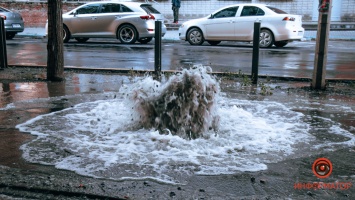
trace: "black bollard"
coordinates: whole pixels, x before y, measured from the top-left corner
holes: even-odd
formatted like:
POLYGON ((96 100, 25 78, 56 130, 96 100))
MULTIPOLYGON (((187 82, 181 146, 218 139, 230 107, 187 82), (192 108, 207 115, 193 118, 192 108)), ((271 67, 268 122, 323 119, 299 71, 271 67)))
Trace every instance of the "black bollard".
POLYGON ((259 56, 260 38, 260 25, 261 25, 260 21, 255 21, 254 24, 254 29, 253 42, 253 46, 252 63, 252 71, 251 76, 252 82, 253 84, 257 84, 258 78, 258 72, 259 56))
POLYGON ((0 18, 0 69, 8 68, 6 67, 8 66, 7 59, 6 42, 6 34, 4 20, 1 16, 0 18))
POLYGON ((162 39, 161 41, 162 33, 162 22, 160 21, 155 21, 155 80, 159 80, 160 82, 161 76, 161 58, 162 50, 161 43, 162 39))

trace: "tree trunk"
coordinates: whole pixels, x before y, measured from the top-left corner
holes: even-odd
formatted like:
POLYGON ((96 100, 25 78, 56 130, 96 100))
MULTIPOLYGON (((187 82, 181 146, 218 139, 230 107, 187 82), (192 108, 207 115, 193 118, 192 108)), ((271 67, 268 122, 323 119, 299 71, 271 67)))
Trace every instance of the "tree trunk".
POLYGON ((64 67, 63 44, 63 35, 62 4, 62 0, 48 0, 48 33, 47 54, 48 52, 47 59, 47 79, 51 81, 62 81, 64 78, 64 67))

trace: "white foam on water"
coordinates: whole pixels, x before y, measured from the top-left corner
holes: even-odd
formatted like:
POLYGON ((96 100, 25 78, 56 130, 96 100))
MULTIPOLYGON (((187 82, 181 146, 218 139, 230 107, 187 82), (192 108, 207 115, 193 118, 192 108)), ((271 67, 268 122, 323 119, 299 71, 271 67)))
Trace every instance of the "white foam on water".
POLYGON ((6 107, 0 108, 0 110, 9 110, 15 108, 14 103, 9 103, 11 104, 7 104, 6 107))
MULTIPOLYGON (((117 180, 130 179, 144 179, 148 178, 169 183, 184 183, 191 174, 206 175, 231 174, 241 171, 257 171, 267 169, 267 164, 280 161, 295 153, 301 147, 309 150, 310 146, 305 145, 317 139, 309 133, 310 126, 302 120, 304 115, 283 104, 271 101, 255 101, 232 99, 222 95, 218 97, 216 113, 220 118, 218 131, 207 131, 203 137, 192 140, 188 140, 172 134, 160 134, 155 129, 149 130, 140 128, 133 119, 134 113, 132 108, 125 98, 125 94, 121 94, 117 99, 105 100, 79 104, 71 108, 37 117, 17 126, 20 131, 28 132, 39 137, 21 147, 25 159, 31 162, 54 166, 60 169, 70 170, 83 175, 117 180)), ((333 125, 332 132, 341 134, 354 140, 354 136, 342 129, 337 125, 333 125)))
POLYGON ((162 135, 154 130, 136 130, 131 119, 132 109, 126 106, 124 99, 107 100, 81 104, 65 110, 37 117, 23 124, 17 126, 21 131, 30 133, 38 136, 35 140, 21 147, 25 159, 32 162, 50 165, 54 165, 58 168, 76 171, 77 173, 90 176, 116 179, 131 178, 151 178, 167 182, 182 182, 186 174, 204 174, 209 175, 234 173, 238 171, 255 171, 267 169, 266 163, 276 162, 293 153, 293 145, 304 140, 311 140, 312 136, 307 134, 308 126, 301 121, 302 114, 291 111, 283 105, 275 102, 260 102, 230 99, 221 97, 217 111, 220 116, 220 128, 217 133, 213 132, 207 133, 207 137, 193 140, 187 140, 171 135, 162 135))

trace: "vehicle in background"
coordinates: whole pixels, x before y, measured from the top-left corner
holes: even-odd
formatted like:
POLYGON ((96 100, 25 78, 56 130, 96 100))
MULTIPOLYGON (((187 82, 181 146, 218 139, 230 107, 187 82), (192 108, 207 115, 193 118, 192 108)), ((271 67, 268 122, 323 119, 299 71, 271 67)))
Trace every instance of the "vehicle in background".
POLYGON ((2 7, 0 7, 0 18, 1 16, 4 20, 5 29, 6 33, 6 39, 13 39, 17 33, 25 31, 24 30, 24 22, 22 17, 19 13, 15 12, 12 11, 2 7))
POLYGON ((188 41, 192 45, 201 45, 206 41, 212 45, 216 45, 223 41, 253 41, 254 24, 257 20, 261 22, 260 37, 260 47, 270 47, 274 45, 277 47, 283 47, 289 43, 289 42, 302 39, 304 34, 304 29, 302 26, 302 16, 298 15, 289 14, 279 9, 267 5, 259 4, 235 4, 220 9, 214 12, 210 15, 206 17, 198 19, 190 20, 182 24, 179 28, 179 39, 188 41))
MULTIPOLYGON (((137 41, 144 44, 150 42, 155 35, 155 21, 162 21, 162 37, 166 32, 166 27, 164 24, 164 16, 150 4, 145 3, 129 2, 107 1, 99 1, 85 4, 74 9, 64 14, 63 15, 63 41, 68 42, 72 37, 79 42, 85 42, 91 38, 116 38, 122 43, 127 44, 131 44, 137 41)), ((48 30, 48 23, 46 27, 48 30)))

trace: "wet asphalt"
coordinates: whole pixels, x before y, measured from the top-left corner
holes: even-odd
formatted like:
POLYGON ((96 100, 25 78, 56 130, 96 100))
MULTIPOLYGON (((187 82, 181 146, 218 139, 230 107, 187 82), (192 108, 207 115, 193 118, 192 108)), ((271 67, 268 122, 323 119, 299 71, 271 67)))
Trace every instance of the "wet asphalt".
MULTIPOLYGON (((79 103, 108 99, 111 95, 119 90, 122 84, 128 84, 132 82, 132 77, 138 74, 123 74, 111 72, 65 70, 66 81, 60 82, 49 82, 45 80, 46 72, 44 68, 27 68, 16 67, 0 70, 0 173, 0 199, 289 199, 355 199, 355 145, 339 145, 332 148, 315 151, 306 151, 300 152, 277 163, 267 163, 268 169, 263 171, 253 172, 241 172, 229 175, 202 176, 190 175, 186 184, 179 185, 160 183, 153 180, 134 180, 118 181, 81 176, 69 171, 59 170, 54 167, 28 163, 22 157, 22 153, 19 147, 35 137, 26 133, 21 133, 15 126, 37 116, 71 107, 79 103), (334 168, 332 175, 326 179, 320 179, 314 176, 311 168, 313 161, 321 157, 327 157, 332 161, 334 168), (320 189, 311 185, 321 182, 332 184, 343 183, 351 187, 320 189)), ((295 111, 303 113, 305 117, 304 121, 314 127, 313 135, 319 140, 328 140, 332 142, 348 140, 325 132, 333 126, 327 122, 336 123, 351 134, 355 135, 355 112, 344 112, 334 107, 347 107, 355 111, 355 81, 345 81, 329 82, 326 91, 314 91, 309 89, 310 84, 309 80, 297 80, 259 79, 260 84, 256 87, 252 85, 242 86, 245 82, 245 78, 231 77, 220 77, 222 91, 229 97, 257 101, 274 101, 295 107, 295 111)))

